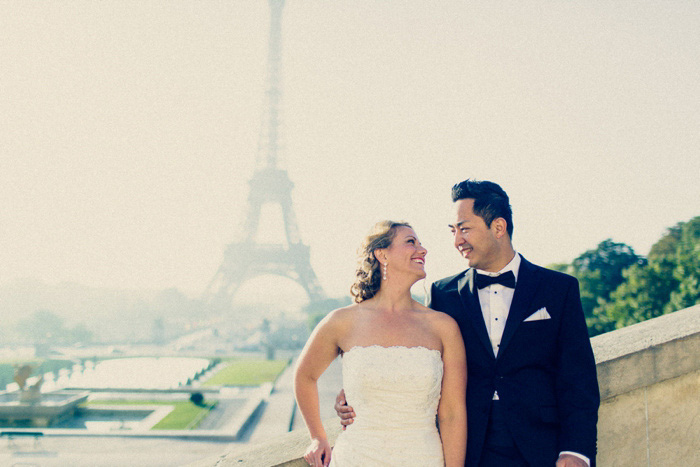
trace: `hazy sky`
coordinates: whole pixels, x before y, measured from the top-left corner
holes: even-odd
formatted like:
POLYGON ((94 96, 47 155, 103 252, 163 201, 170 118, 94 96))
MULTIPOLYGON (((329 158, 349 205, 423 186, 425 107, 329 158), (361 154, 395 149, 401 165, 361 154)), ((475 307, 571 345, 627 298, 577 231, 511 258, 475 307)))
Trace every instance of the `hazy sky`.
MULTIPOLYGON (((345 295, 352 280, 356 247, 372 223, 383 218, 410 220, 427 248, 429 281, 458 271, 467 265, 453 249, 449 230, 451 185, 467 177, 498 181, 510 195, 514 211, 514 246, 530 260, 541 264, 568 261, 608 237, 627 243, 644 255, 668 227, 700 213, 700 1, 555 1, 471 2, 288 0, 283 17, 283 148, 303 240, 311 246, 312 266, 330 295, 345 295)), ((31 276, 52 284, 67 281, 108 288, 179 288, 194 297, 203 291, 220 265, 226 244, 233 242, 242 225, 263 113, 269 13, 267 1, 0 1, 0 285, 31 276)), ((265 220, 264 239, 273 240, 278 230, 265 220)), ((243 290, 278 286, 260 279, 243 290)), ((279 297, 293 300, 299 289, 279 297)))

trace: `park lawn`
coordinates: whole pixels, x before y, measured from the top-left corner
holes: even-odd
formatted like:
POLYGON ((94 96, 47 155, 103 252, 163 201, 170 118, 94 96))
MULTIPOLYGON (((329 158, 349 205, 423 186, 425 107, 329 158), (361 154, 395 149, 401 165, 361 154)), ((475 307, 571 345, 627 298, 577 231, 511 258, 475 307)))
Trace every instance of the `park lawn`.
POLYGON ((155 425, 150 429, 155 430, 179 430, 192 429, 196 428, 200 421, 204 419, 207 413, 215 407, 218 401, 214 401, 210 403, 205 402, 203 406, 198 406, 187 400, 170 401, 156 400, 123 400, 94 400, 87 403, 87 405, 173 405, 174 409, 155 425))
POLYGON ((174 404, 175 408, 151 429, 156 430, 194 429, 216 405, 216 401, 212 403, 206 403, 202 406, 198 406, 189 401, 179 401, 174 404))
POLYGON ((268 382, 273 382, 286 367, 289 363, 289 360, 232 360, 223 368, 202 384, 205 386, 256 386, 268 382))

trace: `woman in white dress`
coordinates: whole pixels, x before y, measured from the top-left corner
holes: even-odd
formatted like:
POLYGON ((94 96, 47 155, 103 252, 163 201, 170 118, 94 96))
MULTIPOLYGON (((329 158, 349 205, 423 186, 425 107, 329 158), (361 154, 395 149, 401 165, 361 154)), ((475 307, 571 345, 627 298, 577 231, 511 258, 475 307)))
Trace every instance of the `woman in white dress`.
POLYGON ((295 374, 294 387, 298 405, 311 436, 311 442, 304 457, 311 466, 378 466, 463 467, 466 449, 466 363, 465 350, 458 324, 448 315, 428 309, 411 298, 410 289, 415 282, 425 277, 424 265, 426 252, 409 224, 384 221, 375 225, 360 248, 356 282, 351 288, 356 304, 330 312, 314 330, 300 355, 295 374), (343 356, 343 384, 347 401, 355 410, 355 420, 338 438, 332 452, 320 418, 317 380, 338 354, 343 356))

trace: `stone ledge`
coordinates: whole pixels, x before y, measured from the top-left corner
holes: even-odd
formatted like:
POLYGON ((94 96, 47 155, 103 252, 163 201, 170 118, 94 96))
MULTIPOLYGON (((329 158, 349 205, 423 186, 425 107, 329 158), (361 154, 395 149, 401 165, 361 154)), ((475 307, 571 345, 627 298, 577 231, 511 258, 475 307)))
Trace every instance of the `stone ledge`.
POLYGON ((674 340, 700 333, 700 305, 694 306, 639 323, 634 324, 614 331, 599 335, 591 339, 598 364, 674 340))
MULTIPOLYGON (((307 429, 299 429, 286 434, 275 439, 245 447, 237 447, 217 456, 190 464, 190 467, 222 467, 226 466, 255 467, 271 466, 284 467, 309 467, 302 457, 310 441, 307 429)), ((335 440, 342 430, 338 419, 334 418, 324 422, 324 426, 330 442, 334 444, 335 440)))
POLYGON ((698 305, 594 337, 591 341, 596 359, 598 376, 602 400, 683 375, 700 369, 700 305, 698 305))

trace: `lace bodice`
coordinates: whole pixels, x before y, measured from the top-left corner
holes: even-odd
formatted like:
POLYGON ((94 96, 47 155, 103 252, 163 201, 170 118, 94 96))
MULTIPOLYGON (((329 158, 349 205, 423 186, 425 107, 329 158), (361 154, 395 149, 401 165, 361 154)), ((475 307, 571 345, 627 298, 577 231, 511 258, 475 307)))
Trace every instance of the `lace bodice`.
POLYGON ((436 427, 436 416, 442 381, 443 367, 440 351, 421 347, 406 347, 402 346, 384 347, 375 345, 366 347, 353 347, 344 354, 342 364, 344 390, 348 404, 352 406, 356 414, 355 420, 339 438, 333 452, 331 465, 342 467, 359 465, 412 466, 444 466, 440 440, 436 427))

